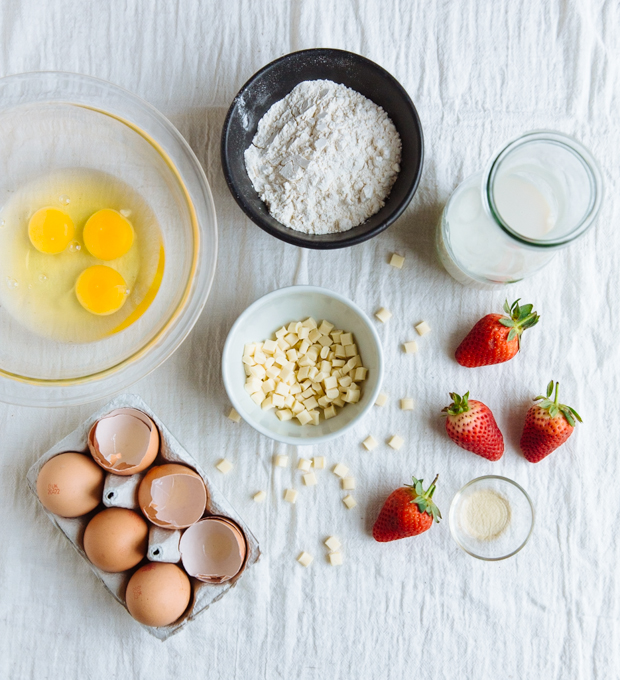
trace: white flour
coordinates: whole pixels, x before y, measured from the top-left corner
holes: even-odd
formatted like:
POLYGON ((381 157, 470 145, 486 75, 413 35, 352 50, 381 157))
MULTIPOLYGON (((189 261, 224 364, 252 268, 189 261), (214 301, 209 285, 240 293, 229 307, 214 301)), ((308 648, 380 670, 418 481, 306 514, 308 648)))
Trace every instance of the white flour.
POLYGON ((384 110, 354 90, 328 80, 301 82, 283 99, 275 103, 261 119, 251 146, 245 152, 245 163, 250 180, 273 217, 286 226, 305 233, 322 234, 346 231, 362 223, 382 208, 400 170, 401 143, 399 134, 384 110))

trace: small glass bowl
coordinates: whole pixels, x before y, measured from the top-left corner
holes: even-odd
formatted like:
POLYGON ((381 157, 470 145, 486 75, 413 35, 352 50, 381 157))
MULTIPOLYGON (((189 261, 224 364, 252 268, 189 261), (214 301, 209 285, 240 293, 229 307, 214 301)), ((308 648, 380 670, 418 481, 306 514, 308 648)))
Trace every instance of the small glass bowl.
POLYGON ((493 475, 488 475, 471 480, 458 491, 451 503, 449 514, 449 525, 452 536, 461 549, 475 558, 487 561, 498 561, 513 556, 523 548, 528 541, 533 531, 535 515, 533 504, 528 494, 519 484, 505 477, 493 475), (476 530, 467 530, 467 518, 473 509, 477 492, 489 491, 495 494, 499 503, 505 502, 507 513, 506 523, 495 524, 495 535, 489 538, 483 539, 476 537, 476 530))

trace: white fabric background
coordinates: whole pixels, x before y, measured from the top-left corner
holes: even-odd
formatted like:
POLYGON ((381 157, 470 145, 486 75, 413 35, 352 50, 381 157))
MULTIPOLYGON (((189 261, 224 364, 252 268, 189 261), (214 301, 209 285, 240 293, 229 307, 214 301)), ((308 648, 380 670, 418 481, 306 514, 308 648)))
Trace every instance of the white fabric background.
POLYGON ((133 387, 208 470, 224 454, 236 463, 232 474, 214 478, 260 539, 264 557, 233 593, 165 644, 150 637, 111 598, 36 505, 25 485, 25 473, 34 460, 102 404, 48 411, 0 405, 0 678, 115 678, 304 679, 426 677, 439 680, 538 677, 557 680, 620 677, 619 499, 616 413, 614 409, 620 324, 613 308, 618 288, 620 131, 618 121, 620 82, 620 10, 616 0, 448 1, 310 0, 293 2, 112 0, 108 2, 4 0, 0 6, 0 75, 39 69, 61 69, 95 75, 126 87, 160 108, 179 127, 204 165, 215 196, 221 240, 217 277, 205 311, 188 340, 164 366, 133 387), (325 253, 301 250, 268 237, 246 219, 228 194, 219 163, 219 136, 226 110, 238 88, 261 66, 287 52, 318 45, 356 51, 378 62, 400 80, 418 107, 426 139, 426 161, 420 189, 405 215, 382 236, 355 248, 325 253), (375 410, 359 429, 316 451, 290 451, 293 457, 320 453, 347 464, 358 479, 358 508, 345 511, 335 476, 324 472, 316 489, 302 488, 295 508, 281 502, 281 492, 296 474, 271 467, 272 453, 286 449, 225 418, 228 406, 218 364, 226 333, 237 315, 261 294, 292 283, 324 284, 350 297, 370 313, 385 304, 395 316, 381 331, 388 363, 385 385, 391 404, 375 410), (433 229, 448 194, 466 176, 482 167, 498 144, 520 132, 546 126, 573 134, 590 148, 601 164, 608 191, 597 226, 582 241, 560 254, 543 273, 506 291, 486 292, 461 288, 434 262, 433 229), (417 539, 379 546, 369 532, 383 498, 413 473, 428 479, 441 473, 436 499, 446 517, 455 490, 474 476, 494 471, 517 480, 533 495, 538 521, 531 542, 518 556, 497 565, 478 562, 458 550, 444 522, 417 539), (543 321, 526 335, 523 354, 507 365, 474 370, 461 369, 451 357, 460 338, 477 317, 499 309, 505 295, 534 302, 543 321), (585 421, 565 447, 537 466, 530 465, 517 452, 521 420, 529 402, 551 378, 561 380, 564 399, 579 410, 585 421), (459 449, 446 440, 438 414, 450 390, 468 390, 492 407, 508 444, 504 458, 494 465, 459 449), (398 343, 414 337, 412 324, 425 318, 433 329, 414 358, 401 355, 398 343), (325 563, 322 539, 333 532, 343 538, 345 564, 337 570, 325 563), (407 443, 398 454, 384 445, 368 454, 358 444, 370 431, 380 440, 399 432, 407 443), (294 560, 301 548, 316 555, 312 567, 303 570, 294 560), (400 273, 385 264, 392 250, 408 257, 400 273), (419 405, 413 414, 398 411, 397 399, 411 395, 419 405), (268 502, 256 507, 249 495, 262 487, 269 492, 268 502))

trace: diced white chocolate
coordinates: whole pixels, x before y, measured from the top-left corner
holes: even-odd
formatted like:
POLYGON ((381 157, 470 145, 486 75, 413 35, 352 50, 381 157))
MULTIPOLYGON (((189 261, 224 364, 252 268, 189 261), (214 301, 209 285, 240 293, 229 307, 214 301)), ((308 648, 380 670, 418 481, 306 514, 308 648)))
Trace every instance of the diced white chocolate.
POLYGON ((358 367, 354 369, 354 374, 353 376, 355 381, 362 381, 366 380, 367 374, 368 369, 364 367, 358 367))
POLYGON ((360 390, 356 390, 348 387, 346 394, 342 397, 345 402, 350 403, 355 403, 359 402, 360 396, 360 390))
POLYGON ((324 541, 324 543, 328 548, 331 551, 337 551, 341 546, 342 545, 339 539, 335 536, 330 537, 324 541))
POLYGON ((263 401, 261 404, 261 409, 264 410, 269 410, 275 407, 272 396, 267 396, 263 401))
POLYGON ((315 320, 311 317, 308 317, 307 319, 302 322, 302 326, 306 327, 310 329, 314 329, 317 328, 317 324, 315 320))
POLYGON ((353 381, 352 377, 350 375, 346 375, 338 379, 337 383, 342 387, 347 388, 350 386, 353 381))
POLYGON ((333 360, 332 361, 332 368, 339 368, 344 366, 346 362, 344 359, 335 359, 333 360))
POLYGON ((294 396, 289 394, 284 399, 284 403, 285 407, 289 409, 292 407, 296 400, 295 400, 294 396))
POLYGON ((390 447, 396 450, 400 449, 404 443, 404 439, 402 438, 398 435, 394 435, 387 442, 390 447))
POLYGON ((265 398, 265 393, 261 390, 251 395, 251 399, 258 405, 261 405, 265 398))
POLYGON ((332 418, 336 416, 336 410, 334 405, 331 405, 324 409, 324 418, 327 420, 332 418))
POLYGON ((414 400, 410 398, 404 398, 400 400, 400 406, 401 410, 414 410, 414 400))
POLYGON ((406 354, 412 354, 417 353, 418 349, 417 343, 414 341, 409 341, 404 343, 403 344, 403 349, 406 354))
POLYGON ((375 314, 376 318, 383 323, 385 323, 392 317, 392 313, 388 310, 387 309, 382 307, 375 314))
POLYGON ((267 379, 269 380, 264 381, 262 385, 262 389, 265 394, 267 394, 274 391, 276 386, 275 380, 272 378, 267 379))
POLYGON ((320 347, 323 349, 327 348, 328 353, 329 349, 332 343, 331 338, 328 336, 323 335, 325 336, 321 336, 318 340, 318 344, 322 346, 320 347))
POLYGON ((308 340, 312 343, 316 343, 321 336, 321 333, 317 330, 319 329, 315 329, 311 330, 308 336, 308 340))
POLYGON ((315 456, 313 459, 313 467, 316 469, 324 469, 326 465, 326 460, 324 456, 315 456))
POLYGON ((285 490, 284 495, 284 500, 294 505, 297 499, 298 492, 295 490, 290 488, 285 490))
POLYGON ((346 347, 353 344, 353 337, 352 333, 342 333, 340 339, 340 344, 346 347))
POLYGON ((291 395, 295 395, 300 394, 303 390, 300 384, 298 383, 293 383, 290 388, 289 394, 291 395))
MULTIPOLYGON (((319 354, 319 355, 321 359, 325 359, 329 356, 330 352, 330 347, 328 346, 323 346, 319 354)), ((330 367, 331 369, 331 365, 330 363, 330 367)))
POLYGON ((336 388, 338 384, 338 380, 334 377, 333 376, 329 376, 325 378, 324 377, 323 384, 325 391, 330 390, 336 388))
POLYGON ((290 387, 286 384, 282 382, 279 382, 276 387, 275 392, 275 394, 284 396, 288 396, 290 392, 290 387))
POLYGON ((268 398, 271 398, 271 402, 274 407, 280 408, 284 407, 284 397, 283 395, 274 393, 268 398))
POLYGON ((289 461, 289 456, 280 454, 275 456, 274 463, 277 467, 288 467, 289 461))
POLYGON ((302 425, 305 425, 309 423, 312 419, 312 417, 305 408, 302 411, 296 414, 296 417, 302 425))
POLYGON ((304 405, 307 410, 310 411, 314 409, 319 405, 315 397, 313 396, 312 396, 304 400, 304 405))
POLYGON ((402 256, 395 253, 394 252, 391 256, 389 263, 392 266, 398 269, 401 269, 404 263, 405 259, 406 258, 402 256))
POLYGON ((418 324, 415 326, 415 330, 417 331, 420 336, 423 336, 431 331, 431 329, 429 325, 426 321, 422 321, 422 322, 418 324))
POLYGON ((358 352, 356 343, 351 345, 346 345, 345 347, 345 351, 346 357, 352 357, 356 356, 358 352))
POLYGON ((313 486, 317 484, 317 480, 316 476, 313 472, 309 472, 309 473, 303 475, 302 477, 304 485, 309 486, 313 486))
POLYGON ((358 504, 355 500, 352 495, 349 494, 342 499, 342 500, 345 506, 349 509, 355 508, 354 507, 358 504))
POLYGON ((346 352, 344 346, 338 344, 333 346, 333 350, 335 354, 336 357, 339 358, 345 359, 346 357, 346 352))
POLYGON ((331 552, 328 556, 329 561, 332 567, 333 566, 339 566, 343 564, 343 560, 342 555, 340 552, 331 552))
POLYGON ((256 343, 249 343, 245 345, 244 346, 244 351, 243 355, 246 356, 252 356, 254 353, 256 349, 256 343))
POLYGON ((263 346, 262 350, 264 354, 269 355, 273 355, 276 350, 278 346, 278 342, 273 340, 267 340, 263 342, 263 346))
POLYGON ((243 356, 242 361, 245 365, 250 367, 256 365, 256 363, 253 357, 251 356, 243 356))
POLYGON ((369 435, 362 443, 365 448, 369 451, 370 451, 377 447, 378 443, 376 439, 371 435, 369 435))
POLYGON ((263 502, 266 498, 266 492, 262 490, 260 491, 259 491, 253 495, 253 500, 256 502, 263 502))
POLYGON ((328 320, 323 320, 318 329, 323 335, 329 335, 334 328, 334 325, 327 321, 328 320))
POLYGON ((221 473, 226 474, 233 468, 233 464, 225 458, 220 460, 216 466, 215 466, 221 473))
POLYGON ((262 350, 257 350, 254 355, 254 359, 257 364, 265 364, 267 358, 265 354, 262 350))
POLYGON ((308 553, 304 551, 297 557, 297 561, 304 567, 308 567, 310 565, 314 558, 308 553))
POLYGON ((332 470, 332 471, 335 475, 341 478, 344 478, 349 470, 348 467, 341 463, 337 463, 332 470))
POLYGON ((303 403, 300 402, 296 400, 292 406, 290 407, 292 412, 296 415, 300 413, 305 410, 304 407, 303 403))
POLYGON ((332 405, 335 406, 339 407, 343 407, 345 404, 344 400, 340 397, 340 396, 333 400, 332 405))
POLYGON ((280 421, 291 421, 294 416, 292 412, 288 409, 282 409, 276 411, 276 416, 278 417, 280 421))
POLYGON ((330 334, 334 343, 337 344, 342 344, 340 341, 342 334, 343 336, 343 331, 339 330, 335 330, 330 333, 330 334))
POLYGON ((337 388, 334 388, 326 390, 326 397, 331 400, 333 401, 335 399, 339 397, 339 391, 337 388))
POLYGON ((232 421, 236 423, 240 423, 241 417, 237 411, 233 408, 232 407, 227 417, 232 421))
POLYGON ((346 477, 341 480, 341 486, 343 490, 353 490, 356 488, 355 479, 354 477, 346 477))
POLYGON ((298 357, 298 354, 296 349, 292 348, 286 351, 286 353, 287 359, 291 362, 296 362, 298 357))
POLYGON ((259 391, 263 392, 261 388, 262 386, 262 381, 258 379, 254 378, 246 380, 245 386, 244 388, 246 392, 251 395, 259 391))
POLYGON ((259 364, 256 364, 250 368, 250 375, 257 378, 261 380, 265 377, 266 373, 264 366, 259 364))
POLYGON ((380 393, 377 398, 375 402, 375 405, 382 407, 386 404, 389 398, 389 396, 385 393, 380 393))
POLYGON ((287 333, 287 330, 284 326, 275 332, 276 339, 279 339, 284 337, 287 333))
POLYGON ((312 464, 310 460, 304 458, 300 458, 297 465, 297 469, 306 472, 310 470, 312 464))

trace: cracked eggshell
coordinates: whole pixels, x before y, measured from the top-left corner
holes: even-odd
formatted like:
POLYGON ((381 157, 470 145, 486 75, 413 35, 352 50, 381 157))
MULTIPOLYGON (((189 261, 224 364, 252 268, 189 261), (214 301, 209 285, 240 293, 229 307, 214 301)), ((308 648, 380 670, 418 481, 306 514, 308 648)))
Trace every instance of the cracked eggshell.
POLYGON ((38 498, 47 510, 62 517, 71 518, 78 517, 88 513, 100 505, 104 483, 104 471, 85 454, 73 452, 64 452, 49 459, 41 469, 37 477, 36 485, 38 498))
POLYGON ((118 475, 125 476, 131 475, 142 471, 152 464, 158 454, 160 439, 158 430, 153 421, 141 411, 131 408, 124 408, 114 410, 98 420, 90 430, 88 438, 88 446, 94 460, 105 470, 118 475))
POLYGON ((186 610, 190 602, 192 592, 190 580, 183 570, 174 564, 164 563, 150 563, 137 570, 132 576, 128 583, 125 596, 126 604, 129 613, 138 621, 148 626, 158 627, 170 625, 179 619, 186 610))
POLYGON ((179 464, 167 464, 150 468, 139 486, 138 499, 140 507, 147 519, 157 526, 168 529, 180 529, 188 527, 198 521, 204 513, 207 505, 207 490, 203 480, 197 472, 187 466, 179 464))
POLYGON ((183 566, 189 575, 207 583, 220 584, 230 580, 239 574, 245 566, 247 551, 247 544, 244 535, 237 525, 229 519, 221 517, 208 517, 191 526, 183 533, 180 543, 181 558, 183 566))

